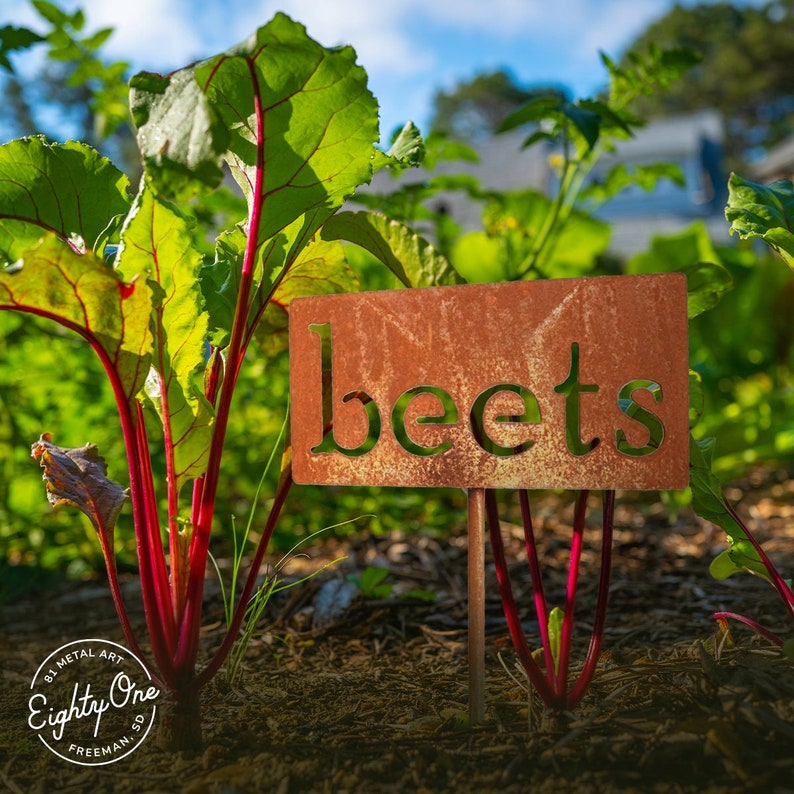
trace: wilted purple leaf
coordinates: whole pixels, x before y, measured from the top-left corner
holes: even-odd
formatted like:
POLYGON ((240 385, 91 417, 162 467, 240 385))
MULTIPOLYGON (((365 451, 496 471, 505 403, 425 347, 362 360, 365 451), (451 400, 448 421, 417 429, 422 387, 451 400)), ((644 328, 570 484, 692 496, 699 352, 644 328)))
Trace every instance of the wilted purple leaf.
POLYGON ((127 494, 122 487, 107 477, 107 466, 96 445, 88 444, 80 448, 67 449, 51 444, 51 434, 45 433, 32 446, 32 457, 40 461, 46 486, 48 500, 53 507, 68 504, 75 506, 88 516, 97 531, 110 541, 112 537, 112 531, 127 494))

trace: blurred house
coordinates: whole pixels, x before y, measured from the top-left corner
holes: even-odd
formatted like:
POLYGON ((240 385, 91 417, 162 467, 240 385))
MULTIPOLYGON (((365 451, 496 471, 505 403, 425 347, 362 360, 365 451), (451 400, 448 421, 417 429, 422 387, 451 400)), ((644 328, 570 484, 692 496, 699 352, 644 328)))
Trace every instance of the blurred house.
MULTIPOLYGON (((654 190, 647 192, 633 185, 595 210, 595 215, 613 225, 610 251, 621 257, 646 249, 652 236, 679 232, 698 219, 703 220, 716 241, 729 240, 724 211, 727 196, 727 179, 722 160, 723 126, 721 116, 715 110, 704 111, 657 120, 636 132, 634 137, 618 144, 615 151, 604 156, 590 174, 590 180, 601 180, 613 165, 624 162, 628 167, 663 162, 676 163, 684 173, 686 184, 683 188, 667 179, 660 180, 654 190)), ((520 148, 527 132, 513 131, 489 139, 475 147, 480 158, 478 163, 457 161, 440 163, 432 175, 467 173, 477 178, 483 187, 503 191, 531 188, 549 194, 554 192, 556 176, 549 162, 555 148, 539 143, 525 149, 520 148)), ((450 191, 436 195, 430 202, 430 208, 448 213, 465 231, 481 228, 481 205, 463 193, 450 191)), ((429 175, 422 169, 411 169, 395 180, 384 172, 377 174, 370 188, 373 192, 388 193, 398 184, 422 182, 429 175)))
POLYGON ((753 167, 750 178, 759 183, 767 184, 780 179, 786 179, 794 182, 794 135, 791 135, 769 150, 765 158, 753 167))
POLYGON ((647 192, 636 186, 629 187, 601 207, 595 214, 614 225, 610 248, 613 252, 626 255, 646 248, 652 236, 671 234, 680 231, 697 219, 704 221, 714 241, 727 241, 729 237, 724 211, 727 200, 727 174, 724 169, 722 149, 724 134, 722 119, 717 111, 705 110, 699 112, 660 119, 639 130, 632 139, 621 142, 614 153, 601 159, 591 175, 595 179, 601 178, 612 165, 621 162, 629 167, 660 162, 670 162, 678 165, 684 175, 686 184, 682 187, 667 179, 660 180, 652 191, 647 192))

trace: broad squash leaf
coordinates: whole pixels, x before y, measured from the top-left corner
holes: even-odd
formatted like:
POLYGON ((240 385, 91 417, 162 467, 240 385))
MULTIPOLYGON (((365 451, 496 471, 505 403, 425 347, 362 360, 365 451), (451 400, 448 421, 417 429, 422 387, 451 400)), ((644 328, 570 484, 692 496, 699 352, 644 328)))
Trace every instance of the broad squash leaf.
POLYGON ((527 269, 536 242, 543 229, 552 210, 551 199, 533 190, 525 190, 490 196, 483 215, 485 232, 470 232, 458 240, 453 247, 450 257, 455 268, 468 282, 475 283, 543 277, 550 278, 572 277, 588 274, 595 266, 598 258, 608 247, 611 228, 605 223, 584 212, 573 210, 565 223, 559 228, 555 237, 533 269, 527 269))

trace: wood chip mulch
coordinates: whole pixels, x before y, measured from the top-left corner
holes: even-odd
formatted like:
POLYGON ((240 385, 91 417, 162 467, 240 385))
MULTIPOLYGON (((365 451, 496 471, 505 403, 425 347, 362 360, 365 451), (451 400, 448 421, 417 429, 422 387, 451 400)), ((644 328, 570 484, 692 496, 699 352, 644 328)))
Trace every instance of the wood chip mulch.
MULTIPOLYGON (((101 580, 36 592, 0 606, 0 789, 27 794, 58 792, 178 793, 183 794, 398 792, 694 792, 794 792, 794 665, 776 648, 741 625, 720 636, 711 613, 722 609, 749 615, 786 637, 794 630, 770 585, 746 574, 720 583, 708 575, 708 563, 725 546, 723 533, 683 510, 672 524, 661 505, 622 494, 617 511, 609 615, 599 667, 589 692, 573 713, 552 717, 529 689, 509 641, 490 564, 487 578, 486 723, 472 728, 467 722, 466 537, 461 527, 449 538, 431 538, 419 530, 380 538, 328 539, 284 570, 295 579, 342 555, 348 557, 307 582, 281 593, 269 604, 238 679, 230 685, 221 674, 203 693, 204 750, 198 754, 168 753, 153 736, 129 757, 105 767, 76 767, 50 754, 27 725, 30 680, 40 662, 60 644, 92 635, 123 643, 107 589, 101 580), (372 565, 387 565, 393 589, 386 598, 366 599, 357 594, 344 609, 333 609, 348 589, 347 577, 372 565), (412 588, 433 592, 432 602, 403 597, 412 588)), ((783 572, 794 569, 794 486, 785 472, 763 472, 739 485, 740 509, 783 572)), ((534 515, 549 600, 558 604, 564 591, 572 506, 562 495, 539 495, 534 515)), ((587 647, 596 588, 600 506, 594 497, 577 607, 575 659, 581 660, 587 647)), ((537 640, 520 528, 508 521, 503 528, 524 623, 531 641, 537 640)), ((207 654, 220 642, 223 627, 220 597, 208 583, 207 617, 203 638, 207 654)), ((135 580, 124 583, 134 604, 135 580)))

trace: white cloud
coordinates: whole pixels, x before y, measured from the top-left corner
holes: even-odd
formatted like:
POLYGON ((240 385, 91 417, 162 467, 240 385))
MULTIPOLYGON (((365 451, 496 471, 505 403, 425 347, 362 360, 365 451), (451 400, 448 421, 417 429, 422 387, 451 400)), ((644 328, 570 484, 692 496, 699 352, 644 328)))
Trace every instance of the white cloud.
POLYGON ((417 74, 432 67, 436 61, 433 53, 418 46, 411 32, 411 21, 409 4, 402 4, 388 0, 338 0, 334 2, 319 2, 315 0, 262 0, 257 4, 248 3, 244 17, 248 32, 265 23, 278 9, 305 25, 310 36, 326 46, 349 44, 355 48, 359 61, 371 72, 403 77, 417 74))
MULTIPOLYGON (((608 0, 604 13, 598 15, 590 14, 586 24, 581 27, 581 46, 583 50, 590 53, 602 50, 613 56, 619 56, 624 48, 653 21, 665 13, 668 4, 662 0, 649 0, 639 3, 634 0, 608 0)), ((578 5, 587 6, 586 0, 578 0, 578 5)))
POLYGON ((177 0, 140 0, 109 3, 105 0, 81 0, 80 5, 85 11, 90 29, 112 26, 115 30, 108 46, 113 55, 134 61, 139 68, 174 68, 209 53, 203 53, 202 39, 197 28, 199 20, 185 10, 184 5, 177 0))
POLYGON ((428 2, 421 0, 394 5, 411 6, 410 13, 418 15, 425 15, 436 22, 455 28, 467 30, 477 29, 489 34, 514 35, 520 31, 530 32, 533 26, 542 26, 545 19, 549 17, 549 3, 535 0, 448 0, 435 0, 428 2))
MULTIPOLYGON (((428 43, 435 37, 439 46, 459 33, 481 35, 483 40, 525 41, 528 52, 540 42, 557 42, 573 63, 588 61, 599 48, 615 52, 650 20, 669 5, 669 0, 540 0, 122 0, 60 0, 66 8, 84 7, 90 28, 112 26, 116 29, 108 48, 112 56, 133 59, 139 68, 174 68, 200 57, 205 57, 236 43, 281 10, 305 24, 311 36, 326 45, 353 44, 360 60, 371 74, 406 79, 440 70, 438 47, 428 43)), ((19 17, 21 3, 13 0, 15 7, 11 17, 19 17)), ((472 52, 472 69, 477 69, 476 52, 472 52)), ((1 6, 12 0, 0 0, 1 6)))
MULTIPOLYGON (((80 6, 86 11, 89 30, 111 25, 116 30, 108 45, 108 55, 132 61, 134 69, 169 70, 234 46, 281 10, 305 25, 310 35, 324 45, 351 44, 370 77, 371 87, 384 108, 384 125, 427 112, 434 90, 485 69, 508 65, 529 81, 556 81, 571 86, 576 94, 588 94, 606 78, 596 55, 599 49, 615 56, 654 18, 671 7, 673 0, 112 0, 56 0, 69 10, 80 6)), ((28 5, 20 0, 0 0, 0 22, 30 23, 28 5)))
MULTIPOLYGON (((212 54, 215 50, 206 51, 206 39, 201 35, 202 17, 191 12, 190 0, 186 3, 182 0, 121 0, 115 3, 104 0, 55 0, 56 4, 70 13, 79 8, 85 12, 86 19, 85 34, 108 26, 115 29, 105 48, 110 57, 132 61, 135 68, 176 68, 199 57, 212 54)), ((44 31, 48 25, 26 3, 19 0, 0 0, 0 24, 28 26, 37 31, 44 31), (13 9, 4 7, 13 3, 13 9)))

